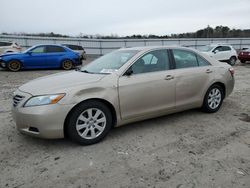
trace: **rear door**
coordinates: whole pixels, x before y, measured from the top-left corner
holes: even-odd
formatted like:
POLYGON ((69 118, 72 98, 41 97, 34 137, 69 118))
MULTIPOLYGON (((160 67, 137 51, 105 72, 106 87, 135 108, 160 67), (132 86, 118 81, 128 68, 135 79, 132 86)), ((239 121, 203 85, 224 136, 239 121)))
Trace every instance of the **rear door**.
POLYGON ((176 108, 182 108, 180 107, 186 108, 199 105, 203 100, 204 94, 206 91, 213 73, 213 67, 203 58, 197 54, 187 50, 177 49, 172 49, 172 56, 175 63, 175 69, 176 91, 176 108))
POLYGON ((49 46, 46 46, 47 62, 48 63, 46 63, 48 67, 59 67, 61 66, 61 62, 63 59, 64 54, 65 56, 65 49, 63 47, 59 46, 47 45, 49 46))
POLYGON ((119 78, 119 95, 120 103, 121 115, 123 119, 129 119, 154 113, 158 113, 165 110, 171 109, 175 107, 175 80, 171 68, 168 52, 165 48, 164 50, 157 50, 149 52, 140 58, 127 70, 133 73, 130 75, 124 75, 119 78))

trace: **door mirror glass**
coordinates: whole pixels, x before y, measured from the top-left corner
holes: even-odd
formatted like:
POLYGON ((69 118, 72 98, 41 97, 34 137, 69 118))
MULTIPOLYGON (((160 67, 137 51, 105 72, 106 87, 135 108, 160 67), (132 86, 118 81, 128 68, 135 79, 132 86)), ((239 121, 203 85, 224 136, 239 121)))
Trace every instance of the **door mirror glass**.
POLYGON ((214 51, 215 54, 219 52, 219 50, 217 49, 215 50, 214 51))
POLYGON ((131 67, 125 72, 125 74, 123 75, 129 76, 133 74, 133 71, 131 67))

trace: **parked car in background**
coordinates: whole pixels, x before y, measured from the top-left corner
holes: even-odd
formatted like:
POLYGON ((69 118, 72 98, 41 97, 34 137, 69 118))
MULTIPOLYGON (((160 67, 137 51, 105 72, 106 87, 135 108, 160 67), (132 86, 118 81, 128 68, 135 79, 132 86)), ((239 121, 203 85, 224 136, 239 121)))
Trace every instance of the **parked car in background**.
POLYGON ((83 47, 79 45, 65 44, 62 45, 65 46, 76 52, 78 52, 80 55, 81 60, 86 60, 86 53, 83 47))
POLYGON ((16 52, 20 52, 21 50, 20 44, 19 46, 16 42, 1 42, 0 40, 0 55, 6 53, 16 52))
POLYGON ((238 59, 242 62, 240 63, 246 63, 244 62, 250 61, 250 47, 243 47, 242 50, 241 49, 238 55, 238 59))
POLYGON ((223 101, 232 91, 234 87, 234 70, 230 65, 220 62, 194 50, 188 48, 176 47, 137 47, 120 49, 105 55, 97 59, 78 70, 67 73, 60 73, 31 81, 23 85, 14 93, 13 102, 12 113, 18 129, 23 133, 44 138, 61 138, 66 136, 81 144, 93 144, 98 142, 106 136, 111 128, 117 126, 137 121, 168 114, 193 108, 202 108, 202 110, 209 113, 213 113, 219 110, 223 101))
POLYGON ((0 66, 7 69, 11 71, 18 71, 22 69, 33 69, 54 68, 61 68, 67 70, 71 70, 74 66, 81 65, 80 56, 78 53, 73 51, 66 47, 59 45, 38 45, 32 47, 21 53, 13 53, 0 55, 0 66))
POLYGON ((237 60, 237 53, 235 49, 230 45, 226 44, 210 44, 212 45, 208 45, 200 47, 199 50, 204 53, 211 57, 215 58, 217 60, 222 62, 226 62, 230 64, 231 65, 235 65, 235 64, 237 60))

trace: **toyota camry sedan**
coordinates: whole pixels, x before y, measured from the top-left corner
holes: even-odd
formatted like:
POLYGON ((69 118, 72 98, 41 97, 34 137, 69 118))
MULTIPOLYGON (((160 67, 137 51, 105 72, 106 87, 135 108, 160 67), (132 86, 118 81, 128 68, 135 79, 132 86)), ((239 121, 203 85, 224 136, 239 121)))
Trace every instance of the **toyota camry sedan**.
POLYGON ((212 113, 217 112, 220 108, 224 99, 231 93, 234 87, 234 70, 230 65, 220 62, 194 50, 188 48, 178 47, 136 47, 130 48, 120 49, 99 58, 78 70, 65 73, 60 73, 36 79, 25 84, 20 87, 14 92, 12 112, 18 130, 23 133, 34 136, 44 138, 60 138, 67 137, 76 142, 84 145, 97 143, 105 137, 109 132, 111 128, 138 121, 194 108, 200 108, 205 112, 212 113))

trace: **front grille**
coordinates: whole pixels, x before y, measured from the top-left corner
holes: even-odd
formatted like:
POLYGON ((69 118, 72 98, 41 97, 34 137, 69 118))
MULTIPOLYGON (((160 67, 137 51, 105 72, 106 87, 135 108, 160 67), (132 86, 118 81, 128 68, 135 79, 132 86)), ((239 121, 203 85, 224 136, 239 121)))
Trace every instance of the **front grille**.
POLYGON ((24 98, 24 96, 19 95, 15 95, 13 98, 13 106, 16 107, 24 98))

